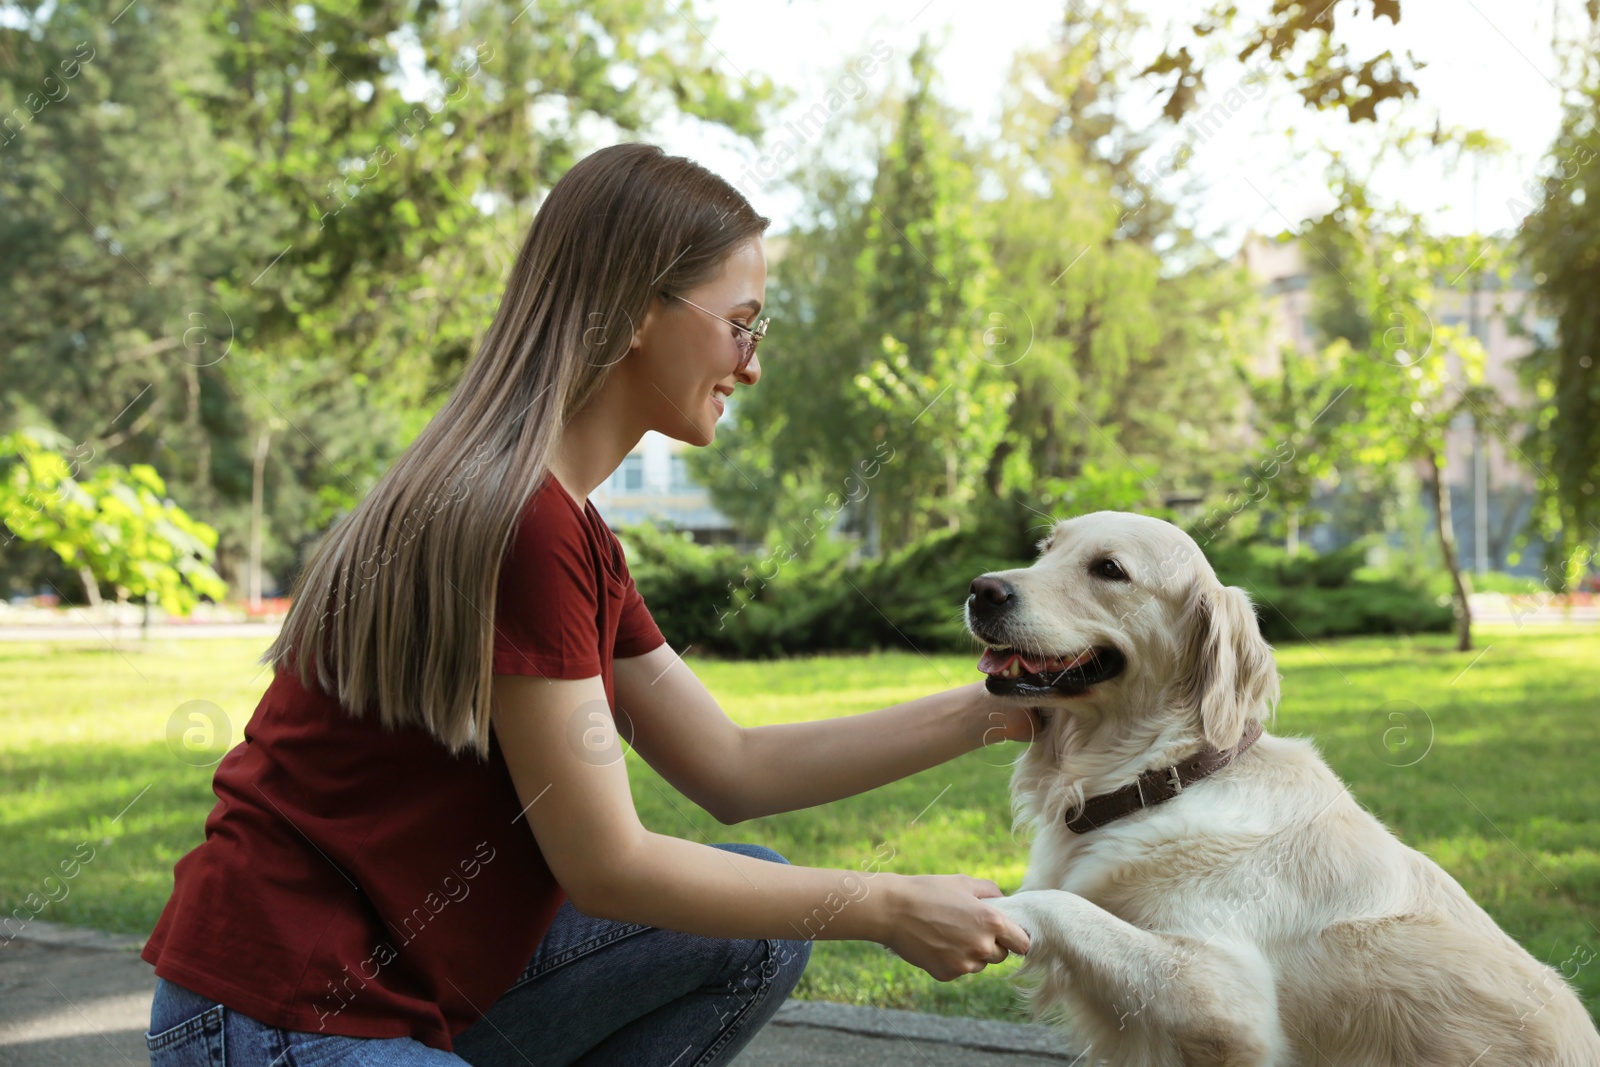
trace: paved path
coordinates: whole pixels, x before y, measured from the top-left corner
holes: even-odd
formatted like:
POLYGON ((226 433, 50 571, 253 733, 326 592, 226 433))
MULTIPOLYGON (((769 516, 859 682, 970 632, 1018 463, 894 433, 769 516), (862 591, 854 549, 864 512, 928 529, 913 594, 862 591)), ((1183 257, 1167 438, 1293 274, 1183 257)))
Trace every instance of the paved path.
MULTIPOLYGON (((138 624, 116 626, 74 622, 12 626, 0 625, 0 641, 112 641, 137 642, 146 635, 138 624)), ((159 640, 180 639, 229 638, 258 637, 269 643, 280 628, 280 623, 216 623, 152 624, 148 636, 159 640)))
POLYGON ((1511 622, 1519 624, 1555 625, 1590 624, 1600 622, 1600 604, 1568 604, 1551 595, 1520 595, 1515 597, 1491 593, 1477 593, 1470 596, 1470 605, 1474 622, 1511 622))
MULTIPOLYGON (((12 941, 0 940, 0 1063, 7 1067, 146 1067, 150 1058, 143 1039, 155 982, 153 968, 136 955, 143 941, 33 921, 12 941)), ((1088 1067, 1088 1058, 1072 1055, 1062 1034, 1046 1027, 790 1000, 736 1060, 738 1067, 1062 1067, 1088 1067)))

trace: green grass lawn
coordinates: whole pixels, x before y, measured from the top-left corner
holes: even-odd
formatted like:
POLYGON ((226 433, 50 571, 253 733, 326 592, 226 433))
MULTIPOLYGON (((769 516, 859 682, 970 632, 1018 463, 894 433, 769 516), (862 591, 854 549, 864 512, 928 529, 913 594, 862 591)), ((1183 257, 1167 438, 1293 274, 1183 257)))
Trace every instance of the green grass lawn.
MULTIPOLYGON (((1595 956, 1600 941, 1600 730, 1600 629, 1522 627, 1481 625, 1478 652, 1457 654, 1446 635, 1328 641, 1279 648, 1284 695, 1274 733, 1310 736, 1363 803, 1410 844, 1438 860, 1523 946, 1554 966, 1595 956)), ((38 918, 146 935, 170 892, 173 863, 202 839, 203 820, 214 804, 210 766, 190 766, 174 756, 165 736, 173 710, 190 700, 211 700, 232 718, 235 743, 269 677, 253 661, 263 645, 255 641, 155 642, 143 647, 135 639, 113 649, 107 642, 0 645, 0 902, 8 912, 45 887, 61 861, 94 853, 38 918)), ((699 841, 759 841, 799 864, 851 868, 894 850, 882 869, 906 873, 968 873, 1014 891, 1026 870, 1027 843, 1009 834, 1008 763, 1023 747, 1011 744, 978 752, 835 805, 723 827, 628 754, 636 804, 650 829, 699 841)), ((808 658, 770 663, 691 661, 735 720, 750 725, 849 715, 977 679, 974 657, 891 655, 808 658)), ((998 1018, 1018 1018, 1016 999, 1003 978, 1021 964, 1016 958, 977 975, 941 984, 870 943, 818 941, 798 997, 998 1018)), ((1575 982, 1591 1005, 1600 989, 1600 960, 1577 969, 1575 982)))

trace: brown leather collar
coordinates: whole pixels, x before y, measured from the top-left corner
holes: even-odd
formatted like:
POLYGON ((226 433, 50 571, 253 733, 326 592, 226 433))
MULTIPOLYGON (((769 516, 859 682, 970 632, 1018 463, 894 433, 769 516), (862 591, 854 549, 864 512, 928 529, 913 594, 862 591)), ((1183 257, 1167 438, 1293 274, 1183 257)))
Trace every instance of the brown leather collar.
POLYGON ((1228 764, 1252 745, 1262 732, 1260 721, 1249 720, 1239 743, 1224 752, 1209 745, 1188 759, 1171 766, 1148 770, 1127 786, 1090 798, 1066 820, 1066 827, 1076 834, 1086 833, 1133 812, 1162 803, 1179 794, 1184 787, 1205 777, 1228 764))

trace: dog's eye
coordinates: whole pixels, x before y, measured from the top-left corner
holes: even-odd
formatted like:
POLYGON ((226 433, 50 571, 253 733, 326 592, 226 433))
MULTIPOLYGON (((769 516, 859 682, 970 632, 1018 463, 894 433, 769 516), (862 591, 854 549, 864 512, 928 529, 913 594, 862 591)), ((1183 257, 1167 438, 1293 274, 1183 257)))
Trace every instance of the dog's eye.
POLYGON ((1130 580, 1120 566, 1114 559, 1106 558, 1091 564, 1090 571, 1095 576, 1108 580, 1125 582, 1130 580))

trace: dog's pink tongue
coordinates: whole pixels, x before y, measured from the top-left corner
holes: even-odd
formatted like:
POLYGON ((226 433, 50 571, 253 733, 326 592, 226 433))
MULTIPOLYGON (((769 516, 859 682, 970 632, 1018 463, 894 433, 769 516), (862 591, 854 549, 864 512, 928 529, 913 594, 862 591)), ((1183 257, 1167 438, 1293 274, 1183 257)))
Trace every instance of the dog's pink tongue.
POLYGON ((1010 650, 1001 651, 986 647, 977 665, 979 670, 985 673, 995 673, 1004 670, 1016 653, 1010 650))

